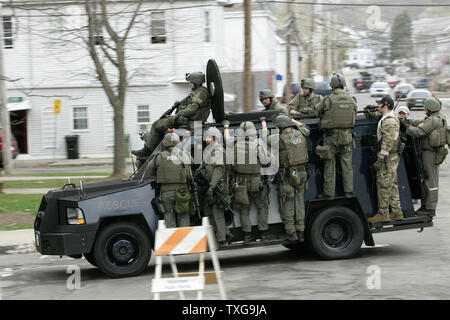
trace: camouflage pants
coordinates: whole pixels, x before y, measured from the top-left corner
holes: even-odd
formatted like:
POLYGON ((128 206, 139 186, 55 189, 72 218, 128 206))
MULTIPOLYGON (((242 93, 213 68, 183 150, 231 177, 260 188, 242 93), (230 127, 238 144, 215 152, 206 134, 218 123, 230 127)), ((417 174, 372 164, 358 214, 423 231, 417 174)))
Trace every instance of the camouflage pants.
POLYGON ((352 155, 352 144, 344 145, 339 146, 337 139, 338 139, 336 134, 324 137, 324 146, 329 145, 331 149, 334 156, 330 159, 324 159, 324 193, 329 196, 335 195, 336 183, 336 158, 339 158, 342 173, 343 185, 344 192, 353 192, 353 178, 352 155))
POLYGON ((256 207, 257 211, 257 222, 259 231, 264 231, 268 230, 268 204, 267 200, 268 190, 267 186, 262 186, 259 192, 246 192, 249 200, 249 204, 244 204, 233 202, 233 207, 239 212, 241 225, 244 232, 251 232, 252 226, 250 219, 250 211, 252 203, 254 203, 256 207))
POLYGON ((181 214, 177 214, 175 211, 176 195, 176 191, 165 191, 161 193, 161 199, 165 210, 164 219, 167 228, 187 227, 190 226, 190 220, 189 213, 181 214))
POLYGON ((153 152, 156 147, 157 147, 164 137, 167 130, 175 126, 173 119, 173 115, 165 118, 157 120, 156 122, 152 124, 150 131, 149 131, 144 134, 144 138, 146 147, 150 149, 150 152, 153 152))
POLYGON ((424 181, 425 185, 425 200, 422 204, 429 210, 436 210, 437 205, 438 201, 439 183, 439 165, 435 165, 434 163, 436 156, 436 152, 432 151, 424 150, 423 153, 423 162, 425 173, 425 177, 424 181))
POLYGON ((378 201, 378 213, 385 216, 389 216, 389 207, 391 208, 392 214, 402 214, 400 203, 399 195, 397 174, 397 170, 399 163, 400 158, 398 154, 389 154, 385 159, 385 165, 377 173, 376 178, 378 201))
POLYGON ((218 242, 226 240, 227 230, 225 219, 224 211, 223 207, 214 200, 207 200, 204 209, 204 216, 208 217, 215 231, 216 239, 218 242))
POLYGON ((306 171, 297 171, 296 173, 300 178, 293 184, 290 180, 287 174, 285 174, 286 180, 281 187, 288 192, 284 193, 285 198, 284 200, 279 198, 280 210, 282 220, 285 226, 286 233, 291 234, 297 231, 304 231, 305 227, 304 221, 305 219, 304 192, 308 181, 306 171))

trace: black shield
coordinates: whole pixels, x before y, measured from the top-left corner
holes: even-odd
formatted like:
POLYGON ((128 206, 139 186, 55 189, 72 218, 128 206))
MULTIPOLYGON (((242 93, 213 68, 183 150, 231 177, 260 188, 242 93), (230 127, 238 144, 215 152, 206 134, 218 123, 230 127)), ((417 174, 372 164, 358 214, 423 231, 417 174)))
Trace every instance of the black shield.
POLYGON ((210 93, 211 97, 211 107, 212 113, 216 123, 221 123, 224 119, 224 94, 223 90, 222 81, 219 69, 214 59, 209 59, 207 65, 206 71, 207 83, 207 87, 210 93))

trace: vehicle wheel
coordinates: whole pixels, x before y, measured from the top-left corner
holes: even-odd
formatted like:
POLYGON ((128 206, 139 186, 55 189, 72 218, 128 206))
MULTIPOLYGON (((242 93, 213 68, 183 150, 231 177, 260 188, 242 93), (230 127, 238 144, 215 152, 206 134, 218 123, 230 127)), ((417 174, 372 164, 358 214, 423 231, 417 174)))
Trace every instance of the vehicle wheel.
POLYGON ((96 267, 98 267, 98 266, 95 259, 94 252, 90 252, 92 253, 85 253, 83 254, 86 260, 92 265, 96 267))
POLYGON ((151 246, 149 238, 144 230, 138 226, 132 223, 123 222, 109 225, 101 230, 96 240, 94 251, 95 261, 100 269, 107 275, 111 277, 126 277, 135 276, 143 272, 147 266, 151 256, 151 246))
POLYGON ((309 244, 313 252, 323 259, 327 260, 338 259, 344 259, 353 257, 359 250, 362 244, 364 237, 364 229, 361 221, 358 215, 349 208, 336 206, 327 208, 317 214, 311 224, 307 238, 309 244))

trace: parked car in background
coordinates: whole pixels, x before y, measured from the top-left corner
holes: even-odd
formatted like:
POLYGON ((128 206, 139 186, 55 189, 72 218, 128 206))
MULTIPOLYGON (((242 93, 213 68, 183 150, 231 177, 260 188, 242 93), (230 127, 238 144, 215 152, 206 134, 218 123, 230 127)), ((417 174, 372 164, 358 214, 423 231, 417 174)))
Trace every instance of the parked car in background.
MULTIPOLYGON (((19 152, 18 145, 14 135, 12 135, 11 142, 11 147, 12 157, 14 160, 17 156, 19 152)), ((3 151, 3 132, 1 128, 0 129, 0 168, 3 168, 3 155, 2 157, 3 151)))
POLYGON ((375 65, 373 60, 368 60, 364 62, 363 62, 361 67, 368 68, 373 68, 375 65))
POLYGON ((368 90, 371 88, 370 87, 374 81, 373 75, 367 72, 363 71, 364 72, 360 72, 361 77, 358 79, 354 79, 353 83, 353 87, 359 92, 363 90, 368 90))
POLYGON ((407 102, 407 106, 410 110, 413 108, 423 108, 424 106, 423 104, 426 98, 432 97, 431 92, 425 89, 414 89, 409 92, 406 98, 407 102))
POLYGON ((385 82, 374 82, 371 86, 369 92, 370 90, 370 95, 371 97, 378 96, 385 96, 390 94, 390 86, 385 82))
POLYGON ((399 98, 406 98, 408 93, 415 88, 414 87, 414 86, 410 84, 406 83, 400 83, 402 84, 398 84, 394 89, 395 100, 397 100, 399 98))
POLYGON ((354 62, 350 62, 349 64, 348 62, 348 67, 352 68, 351 69, 355 68, 356 69, 360 68, 360 65, 358 63, 354 62))
POLYGON ((400 83, 400 81, 397 77, 393 76, 391 76, 386 78, 386 81, 391 88, 393 88, 400 83))
POLYGON ((414 87, 417 88, 428 88, 428 79, 426 78, 418 78, 420 79, 416 79, 413 83, 414 87))
POLYGON ((316 82, 316 89, 313 91, 317 94, 324 96, 331 94, 332 89, 330 86, 328 81, 323 81, 325 82, 316 82))

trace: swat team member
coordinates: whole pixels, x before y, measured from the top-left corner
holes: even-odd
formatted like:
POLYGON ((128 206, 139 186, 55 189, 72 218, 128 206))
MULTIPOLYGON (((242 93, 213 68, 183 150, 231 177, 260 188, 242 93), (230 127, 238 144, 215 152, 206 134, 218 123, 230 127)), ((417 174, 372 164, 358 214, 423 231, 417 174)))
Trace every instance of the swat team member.
POLYGON ((156 176, 156 181, 160 186, 160 198, 157 199, 158 207, 164 215, 164 220, 167 228, 186 227, 190 225, 190 218, 189 214, 190 204, 190 195, 187 184, 188 175, 190 174, 190 169, 191 157, 184 151, 176 146, 180 142, 179 137, 175 132, 165 134, 162 142, 164 150, 153 158, 149 163, 148 168, 151 175, 156 176))
POLYGON ((225 218, 223 203, 215 196, 213 191, 218 184, 224 192, 223 196, 227 199, 227 189, 228 191, 227 176, 225 162, 225 152, 221 142, 222 141, 220 131, 215 127, 210 127, 204 132, 205 141, 207 145, 204 151, 204 158, 203 162, 198 170, 203 171, 208 179, 208 183, 204 211, 204 215, 213 218, 210 218, 215 231, 217 241, 220 247, 227 246, 227 228, 225 218))
MULTIPOLYGON (((240 218, 242 229, 244 233, 244 245, 256 240, 252 232, 252 227, 249 214, 252 202, 257 207, 257 215, 258 229, 260 232, 262 241, 268 241, 274 238, 268 231, 268 187, 263 184, 261 173, 262 163, 269 163, 270 157, 268 154, 257 141, 257 135, 255 126, 251 121, 241 123, 239 131, 239 137, 234 147, 234 162, 231 166, 233 198, 233 206, 240 214, 240 218), (245 136, 245 141, 241 140, 245 136)), ((234 142, 229 133, 229 122, 224 120, 224 137, 227 145, 234 142)))
MULTIPOLYGON (((301 123, 296 123, 298 130, 292 129, 293 121, 289 116, 284 115, 280 115, 275 118, 274 123, 277 128, 280 132, 279 141, 279 158, 280 168, 278 173, 280 213, 288 236, 288 240, 294 242, 299 241, 304 241, 305 218, 304 197, 304 193, 308 181, 308 177, 305 165, 308 161, 307 138, 310 133, 309 127, 301 123)), ((267 130, 265 121, 262 121, 263 130, 267 130)))
POLYGON ((435 216, 435 211, 438 203, 439 179, 439 165, 444 161, 448 151, 445 145, 449 142, 447 139, 447 121, 444 115, 440 114, 441 106, 441 102, 435 98, 427 98, 424 102, 424 106, 426 115, 425 119, 419 122, 412 121, 409 123, 402 121, 402 126, 406 127, 406 134, 420 139, 423 150, 422 157, 425 174, 425 198, 420 207, 415 214, 422 215, 435 216))
POLYGON ((392 110, 394 106, 394 101, 388 95, 378 101, 379 111, 382 115, 381 119, 378 124, 377 133, 378 147, 379 151, 377 155, 377 159, 373 166, 377 173, 376 178, 378 202, 378 211, 376 215, 368 219, 369 222, 383 222, 393 220, 403 219, 403 215, 400 203, 398 186, 397 171, 400 159, 400 143, 399 138, 400 122, 392 110))
POLYGON ((207 119, 210 113, 211 99, 208 89, 202 85, 205 81, 205 76, 202 72, 186 73, 186 79, 189 83, 191 90, 190 94, 181 101, 178 105, 177 110, 175 115, 162 118, 157 121, 151 126, 151 130, 144 135, 145 144, 143 149, 139 150, 133 150, 132 153, 137 157, 143 159, 147 158, 154 150, 158 145, 164 136, 165 132, 170 128, 176 128, 187 123, 192 130, 193 128, 194 121, 202 121, 203 124, 207 119))
POLYGON ((275 100, 275 96, 273 93, 270 89, 263 89, 265 90, 261 90, 259 94, 260 100, 263 105, 265 109, 263 110, 268 111, 279 111, 284 114, 288 114, 287 108, 280 102, 276 99, 275 100))
POLYGON ((320 95, 315 95, 314 91, 315 89, 315 81, 310 78, 306 78, 301 80, 301 86, 302 92, 299 92, 289 104, 289 112, 291 116, 294 116, 304 114, 314 114, 316 105, 321 101, 320 95))
POLYGON ((324 98, 316 107, 316 112, 319 119, 319 123, 320 129, 324 131, 323 140, 323 146, 316 146, 316 152, 318 156, 324 160, 324 192, 317 197, 319 198, 333 197, 335 195, 336 177, 336 157, 340 157, 340 163, 342 171, 344 195, 349 196, 353 195, 353 179, 352 156, 352 129, 354 126, 357 109, 356 103, 352 96, 344 92, 345 80, 342 75, 336 73, 331 77, 330 85, 333 90, 331 94, 324 98))

